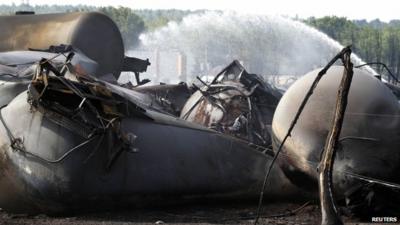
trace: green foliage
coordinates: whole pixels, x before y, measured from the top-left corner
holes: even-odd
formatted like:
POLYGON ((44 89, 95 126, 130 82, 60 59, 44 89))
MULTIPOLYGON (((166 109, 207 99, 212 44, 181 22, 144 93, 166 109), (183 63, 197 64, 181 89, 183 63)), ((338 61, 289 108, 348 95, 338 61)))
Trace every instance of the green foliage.
POLYGON ((126 48, 131 48, 136 46, 139 42, 138 36, 145 30, 145 26, 144 22, 141 17, 134 13, 131 8, 123 7, 116 8, 114 7, 103 7, 98 10, 102 12, 112 18, 119 28, 121 32, 126 48))
MULTIPOLYGON (((343 17, 333 17, 314 18, 310 18, 304 21, 306 23, 320 30, 344 45, 352 45, 355 53, 359 55, 365 62, 381 62, 386 64, 395 75, 395 76, 400 77, 400 20, 393 20, 388 23, 383 22, 378 19, 373 20, 369 22, 365 20, 359 20, 351 21, 343 17)), ((384 72, 382 67, 378 67, 376 68, 379 73, 384 72)))
POLYGON ((17 5, 13 4, 9 5, 0 5, 0 15, 12 15, 16 13, 14 12, 21 11, 33 11, 38 14, 49 13, 55 13, 70 12, 91 11, 95 11, 96 7, 93 6, 81 5, 74 6, 70 5, 38 5, 34 6, 25 4, 17 5))

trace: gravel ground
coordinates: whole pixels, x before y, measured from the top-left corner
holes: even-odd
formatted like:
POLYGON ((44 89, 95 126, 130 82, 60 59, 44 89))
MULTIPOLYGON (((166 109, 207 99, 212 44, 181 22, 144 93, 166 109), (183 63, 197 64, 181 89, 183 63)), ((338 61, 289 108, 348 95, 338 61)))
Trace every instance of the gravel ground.
MULTIPOLYGON (((211 203, 203 203, 196 205, 187 205, 156 209, 140 209, 120 210, 111 212, 93 213, 88 213, 66 217, 51 217, 44 215, 29 216, 25 215, 15 215, 4 212, 0 212, 0 224, 42 224, 46 225, 79 224, 85 225, 94 224, 108 224, 112 225, 129 224, 190 224, 194 224, 198 225, 205 224, 254 224, 254 216, 257 208, 256 205, 247 203, 228 203, 221 204, 211 203)), ((263 207, 262 212, 263 218, 259 219, 259 224, 320 224, 320 212, 318 206, 311 204, 305 205, 302 203, 269 203, 263 207), (301 209, 293 214, 289 213, 297 210, 296 209, 301 209)), ((355 219, 343 217, 346 224, 367 224, 365 223, 360 223, 355 219)))

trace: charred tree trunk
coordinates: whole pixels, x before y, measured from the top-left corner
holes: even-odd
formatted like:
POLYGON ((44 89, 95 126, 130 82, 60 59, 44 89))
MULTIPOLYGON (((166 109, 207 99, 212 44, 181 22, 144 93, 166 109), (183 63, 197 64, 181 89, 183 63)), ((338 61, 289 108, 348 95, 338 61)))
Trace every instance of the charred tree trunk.
POLYGON ((337 145, 341 130, 345 112, 347 105, 347 101, 353 75, 353 66, 350 60, 351 51, 349 48, 348 51, 343 54, 341 58, 344 64, 344 73, 339 87, 336 104, 332 126, 326 141, 322 158, 320 163, 319 182, 319 193, 322 217, 321 225, 339 225, 343 224, 339 215, 337 209, 333 196, 332 183, 332 173, 336 150, 337 145))

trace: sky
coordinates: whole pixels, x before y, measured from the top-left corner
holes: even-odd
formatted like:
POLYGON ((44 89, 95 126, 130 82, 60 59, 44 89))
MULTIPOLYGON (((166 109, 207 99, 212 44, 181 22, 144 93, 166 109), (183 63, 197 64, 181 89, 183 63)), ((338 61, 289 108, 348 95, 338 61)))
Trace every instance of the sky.
POLYGON ((372 20, 377 18, 383 21, 388 21, 394 19, 400 19, 400 1, 396 0, 333 0, 329 1, 325 0, 104 0, 100 1, 93 0, 89 1, 85 0, 69 0, 65 1, 55 0, 0 0, 0 4, 18 4, 28 1, 31 5, 50 4, 70 4, 74 5, 81 4, 100 6, 123 6, 135 9, 169 9, 173 8, 180 9, 187 9, 191 10, 202 9, 232 10, 244 13, 257 14, 280 15, 295 17, 306 18, 312 16, 316 17, 329 16, 333 15, 346 17, 350 19, 363 19, 372 20))

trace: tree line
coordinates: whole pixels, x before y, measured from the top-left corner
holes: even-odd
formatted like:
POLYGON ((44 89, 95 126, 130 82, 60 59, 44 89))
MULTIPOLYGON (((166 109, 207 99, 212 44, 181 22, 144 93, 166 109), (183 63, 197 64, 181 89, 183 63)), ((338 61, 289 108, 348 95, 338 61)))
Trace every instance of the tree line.
POLYGON ((159 27, 165 26, 170 21, 179 21, 188 14, 196 12, 197 11, 181 10, 136 10, 126 7, 99 7, 84 5, 79 5, 75 6, 69 5, 38 5, 34 6, 25 4, 18 5, 13 4, 9 5, 0 5, 0 15, 12 15, 19 11, 32 11, 37 14, 50 13, 77 12, 98 11, 104 13, 113 19, 119 28, 127 48, 135 47, 139 42, 139 35, 144 32, 154 30, 159 27))
MULTIPOLYGON (((372 21, 360 20, 350 20, 344 17, 328 16, 330 17, 316 18, 312 17, 301 21, 323 32, 343 45, 353 45, 353 51, 361 57, 365 62, 381 62, 387 65, 395 76, 400 77, 400 20, 393 20, 389 22, 383 22, 377 19, 372 21)), ((179 21, 186 16, 190 14, 204 12, 201 10, 196 11, 182 10, 135 10, 125 7, 98 7, 83 5, 74 6, 68 5, 61 6, 57 5, 41 5, 33 6, 24 4, 20 5, 11 4, 13 5, 0 5, 0 15, 8 15, 13 14, 17 11, 34 11, 38 14, 42 13, 46 13, 90 11, 99 11, 104 13, 111 17, 116 23, 120 29, 126 46, 133 47, 139 43, 139 35, 146 31, 151 31, 166 25, 170 21, 179 21)), ((382 65, 375 68, 379 73, 384 72, 382 65)))
MULTIPOLYGON (((377 19, 369 22, 365 20, 348 20, 348 18, 331 16, 330 17, 316 18, 311 17, 303 21, 309 25, 314 27, 323 32, 343 45, 352 45, 352 49, 357 54, 366 62, 380 62, 386 64, 391 71, 396 77, 400 77, 400 20, 393 20, 389 22, 383 22, 377 19)), ((375 67, 378 73, 387 73, 381 65, 375 67)))

